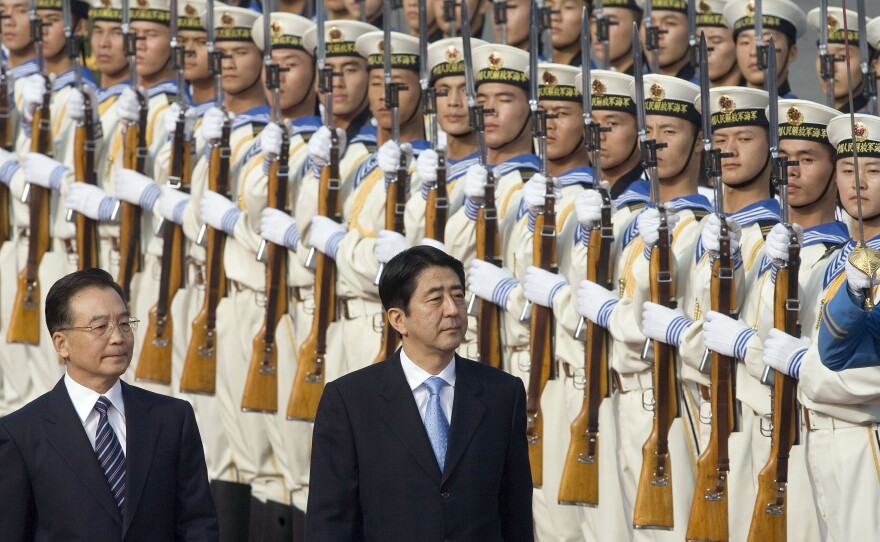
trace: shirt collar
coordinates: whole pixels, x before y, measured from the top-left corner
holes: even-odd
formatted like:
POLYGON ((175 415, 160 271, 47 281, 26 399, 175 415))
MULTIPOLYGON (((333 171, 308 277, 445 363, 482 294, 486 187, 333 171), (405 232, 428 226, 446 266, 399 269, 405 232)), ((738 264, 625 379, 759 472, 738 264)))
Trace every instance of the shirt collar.
POLYGON ((455 386, 456 373, 455 368, 455 356, 453 355, 452 361, 437 375, 433 375, 418 366, 408 357, 403 348, 401 348, 400 353, 401 365, 408 383, 411 390, 414 390, 423 384, 429 378, 433 376, 437 376, 444 380, 447 384, 453 387, 455 386))
MULTIPOLYGON (((76 411, 80 419, 83 424, 93 410, 100 394, 80 384, 71 378, 69 374, 65 374, 64 381, 69 395, 76 411)), ((104 395, 119 412, 125 418, 125 409, 122 395, 120 379, 104 395)))

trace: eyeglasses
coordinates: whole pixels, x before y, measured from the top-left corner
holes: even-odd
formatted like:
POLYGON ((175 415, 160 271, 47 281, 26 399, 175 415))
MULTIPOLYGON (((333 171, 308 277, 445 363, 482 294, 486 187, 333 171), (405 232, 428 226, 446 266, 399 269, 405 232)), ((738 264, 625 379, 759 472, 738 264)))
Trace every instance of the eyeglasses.
POLYGON ((131 335, 136 331, 140 320, 132 318, 127 321, 114 324, 110 324, 106 323, 89 326, 72 327, 59 329, 58 331, 85 331, 90 333, 95 336, 103 337, 107 337, 111 336, 114 329, 118 328, 122 335, 131 335))

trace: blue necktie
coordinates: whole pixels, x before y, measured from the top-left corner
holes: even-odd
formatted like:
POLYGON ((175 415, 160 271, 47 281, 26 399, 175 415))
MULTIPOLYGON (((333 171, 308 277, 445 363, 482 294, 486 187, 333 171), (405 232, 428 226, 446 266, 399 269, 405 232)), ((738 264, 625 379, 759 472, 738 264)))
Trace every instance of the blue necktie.
POLYGON ((107 413, 111 403, 106 397, 100 396, 94 407, 99 414, 99 420, 96 434, 95 451, 115 501, 121 513, 124 511, 126 472, 125 456, 116 435, 109 423, 107 413))
POLYGON ((444 470, 445 460, 448 442, 448 437, 449 423, 441 407, 439 392, 447 383, 441 377, 431 376, 424 383, 430 394, 427 404, 424 422, 430 442, 441 472, 444 470))

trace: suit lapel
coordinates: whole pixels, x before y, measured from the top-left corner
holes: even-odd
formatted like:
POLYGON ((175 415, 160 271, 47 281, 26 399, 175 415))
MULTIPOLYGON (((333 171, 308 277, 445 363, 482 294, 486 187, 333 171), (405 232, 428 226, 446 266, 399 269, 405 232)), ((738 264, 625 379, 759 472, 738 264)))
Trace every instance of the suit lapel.
POLYGON ((162 428, 161 420, 156 420, 149 416, 149 411, 152 405, 144 400, 143 395, 138 389, 134 388, 123 382, 122 389, 126 412, 126 491, 125 512, 123 526, 123 539, 136 510, 154 454, 156 442, 162 428))
POLYGON ((429 476, 439 484, 441 474, 416 403, 401 366, 399 350, 395 355, 384 362, 385 369, 381 386, 380 394, 385 400, 380 403, 380 412, 392 430, 429 476))
POLYGON ((456 379, 455 390, 445 465, 441 484, 446 481, 457 465, 480 423, 485 411, 485 407, 478 397, 482 388, 481 383, 473 376, 470 363, 475 363, 456 355, 456 379))
POLYGON ((73 406, 62 378, 50 394, 51 402, 47 407, 43 421, 47 437, 50 443, 71 469, 73 473, 117 523, 122 525, 122 517, 110 491, 107 480, 99 464, 94 450, 83 428, 82 423, 73 406))

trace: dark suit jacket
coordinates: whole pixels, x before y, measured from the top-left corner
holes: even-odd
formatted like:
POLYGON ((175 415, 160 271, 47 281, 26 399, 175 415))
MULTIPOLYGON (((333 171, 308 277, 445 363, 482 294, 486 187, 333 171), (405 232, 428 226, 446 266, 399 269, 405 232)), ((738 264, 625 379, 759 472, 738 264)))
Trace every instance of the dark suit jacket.
POLYGON ((399 352, 387 360, 355 372, 327 384, 318 408, 312 444, 310 489, 306 521, 306 537, 309 542, 357 540, 423 542, 454 540, 458 542, 533 541, 532 511, 532 486, 526 439, 526 398, 522 382, 508 373, 456 356, 456 382, 445 469, 441 474, 413 396, 402 369, 399 352))
POLYGON ((102 541, 214 541, 218 539, 217 519, 208 483, 203 449, 191 406, 186 402, 121 383, 126 413, 126 496, 124 517, 119 511, 112 496, 106 479, 62 379, 53 389, 16 412, 0 419, 0 538, 5 541, 102 541))

